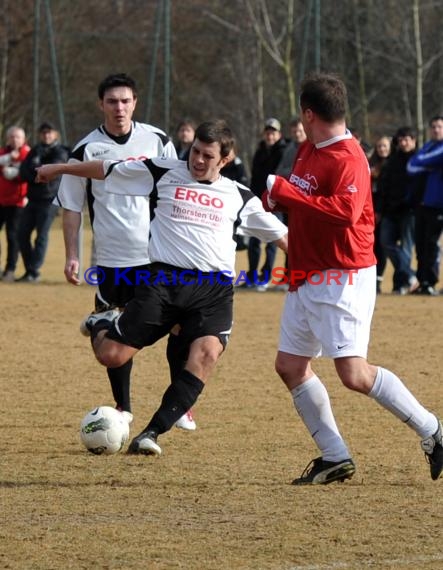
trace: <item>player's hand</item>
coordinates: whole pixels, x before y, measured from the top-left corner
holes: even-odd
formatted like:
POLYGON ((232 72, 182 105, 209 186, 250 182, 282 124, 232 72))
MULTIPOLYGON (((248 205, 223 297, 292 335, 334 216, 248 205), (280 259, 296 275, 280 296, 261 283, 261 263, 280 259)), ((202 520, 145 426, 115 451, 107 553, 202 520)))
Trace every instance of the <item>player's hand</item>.
POLYGON ((48 183, 59 175, 59 165, 55 164, 47 164, 36 168, 36 176, 35 181, 38 183, 48 183))
POLYGON ((64 271, 65 277, 68 282, 74 285, 80 285, 79 272, 79 261, 76 259, 70 259, 66 261, 64 271))

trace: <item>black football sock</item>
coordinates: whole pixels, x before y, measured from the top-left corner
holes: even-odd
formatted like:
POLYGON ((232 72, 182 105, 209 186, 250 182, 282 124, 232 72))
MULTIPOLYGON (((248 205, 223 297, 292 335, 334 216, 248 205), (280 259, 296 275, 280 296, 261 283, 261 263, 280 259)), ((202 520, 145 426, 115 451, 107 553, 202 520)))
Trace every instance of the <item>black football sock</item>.
POLYGON ((166 353, 169 366, 171 382, 174 382, 184 368, 189 354, 189 346, 179 335, 175 335, 171 333, 168 338, 166 353))
POLYGON ((117 368, 107 368, 107 372, 110 383, 114 399, 116 403, 116 407, 122 411, 126 411, 131 412, 130 395, 130 376, 134 359, 130 359, 123 365, 117 368))
POLYGON ((190 372, 183 369, 173 383, 169 385, 164 394, 161 405, 154 415, 144 431, 153 431, 157 434, 161 434, 170 430, 177 420, 191 408, 204 388, 204 383, 198 378, 190 372))

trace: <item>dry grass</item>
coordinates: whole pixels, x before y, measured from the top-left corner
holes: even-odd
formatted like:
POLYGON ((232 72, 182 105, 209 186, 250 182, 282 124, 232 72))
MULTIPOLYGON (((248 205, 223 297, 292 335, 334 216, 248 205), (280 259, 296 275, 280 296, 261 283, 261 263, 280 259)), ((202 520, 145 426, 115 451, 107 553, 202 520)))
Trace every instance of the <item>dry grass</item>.
MULTIPOLYGON (((150 569, 241 570, 408 569, 443 568, 441 533, 443 526, 442 481, 432 483, 415 434, 367 398, 340 387, 329 361, 318 360, 316 369, 329 388, 338 422, 353 452, 359 470, 352 481, 319 488, 293 488, 289 483, 315 454, 314 446, 293 410, 291 400, 273 370, 282 293, 237 293, 232 341, 195 410, 199 429, 193 434, 174 429, 162 438, 163 457, 155 458, 120 455, 94 457, 82 449, 78 435, 79 422, 87 410, 98 404, 113 404, 104 371, 93 358, 88 342, 78 334, 78 322, 92 305, 93 290, 86 285, 76 288, 64 283, 62 239, 58 220, 51 234, 51 245, 41 284, 0 284, 2 324, 1 330, 0 387, 2 398, 0 481, 1 513, 0 540, 0 568, 18 570, 109 570, 150 569)), ((370 354, 372 361, 396 370, 424 404, 443 415, 443 379, 442 360, 443 298, 380 296, 377 303, 370 354)), ((154 410, 168 381, 163 341, 138 355, 133 374, 134 432, 142 428, 154 410)), ((245 267, 244 253, 239 255, 239 266, 245 267)))

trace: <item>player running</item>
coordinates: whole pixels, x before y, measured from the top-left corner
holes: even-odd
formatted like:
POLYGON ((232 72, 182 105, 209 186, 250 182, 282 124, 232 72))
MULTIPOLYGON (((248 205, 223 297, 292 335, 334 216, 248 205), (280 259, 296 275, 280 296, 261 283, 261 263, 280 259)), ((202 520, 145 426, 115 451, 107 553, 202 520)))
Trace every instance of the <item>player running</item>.
POLYGON ((442 423, 436 416, 423 407, 395 374, 387 369, 369 364, 366 359, 376 294, 376 260, 373 253, 374 225, 370 175, 368 162, 358 142, 346 128, 347 95, 345 85, 335 75, 315 74, 303 80, 300 97, 301 117, 308 139, 299 149, 289 181, 270 175, 263 201, 271 209, 278 207, 285 209, 289 217, 289 269, 301 277, 291 282, 282 315, 276 370, 292 395, 295 408, 322 454, 310 463, 301 476, 292 481, 294 485, 325 484, 350 478, 355 474, 354 460, 336 424, 326 388, 311 367, 312 359, 320 355, 332 358, 340 380, 348 388, 369 396, 415 431, 421 439, 421 446, 430 465, 431 479, 439 479, 443 469, 442 423))

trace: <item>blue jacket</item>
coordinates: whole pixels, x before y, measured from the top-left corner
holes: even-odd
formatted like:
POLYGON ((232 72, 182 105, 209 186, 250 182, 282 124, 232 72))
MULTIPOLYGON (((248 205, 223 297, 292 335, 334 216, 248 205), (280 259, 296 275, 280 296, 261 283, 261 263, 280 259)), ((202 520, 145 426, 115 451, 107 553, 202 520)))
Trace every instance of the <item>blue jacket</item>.
POLYGON ((408 173, 412 175, 417 175, 427 173, 425 188, 422 203, 426 206, 436 208, 443 208, 443 141, 428 141, 416 154, 412 156, 408 163, 407 168, 408 173))

